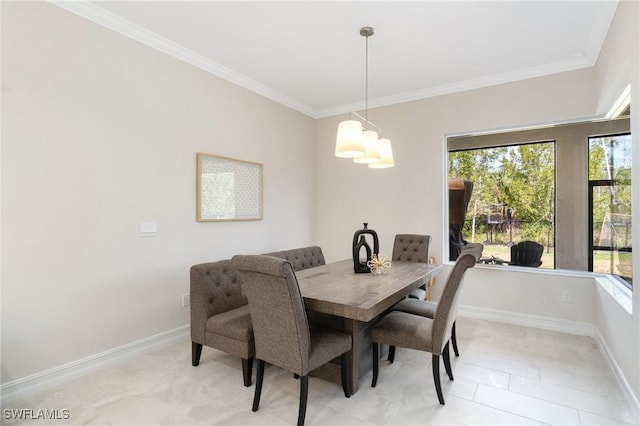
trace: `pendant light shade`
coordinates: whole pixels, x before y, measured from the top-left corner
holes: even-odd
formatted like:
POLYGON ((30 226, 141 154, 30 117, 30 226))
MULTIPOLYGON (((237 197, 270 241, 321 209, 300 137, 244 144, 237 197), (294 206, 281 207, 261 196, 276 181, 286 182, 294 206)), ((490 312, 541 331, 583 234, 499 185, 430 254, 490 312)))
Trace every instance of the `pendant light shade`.
POLYGON ((365 154, 359 157, 354 158, 353 161, 356 163, 366 164, 382 160, 381 159, 380 152, 380 146, 377 132, 372 130, 368 130, 363 132, 365 144, 365 154))
POLYGON ((394 166, 393 153, 392 154, 391 141, 388 139, 379 139, 380 151, 380 160, 368 164, 368 168, 389 168, 394 166))
POLYGON ((339 123, 336 141, 335 152, 335 156, 343 158, 351 158, 363 156, 366 150, 364 136, 362 130, 362 124, 356 120, 347 120, 339 123))

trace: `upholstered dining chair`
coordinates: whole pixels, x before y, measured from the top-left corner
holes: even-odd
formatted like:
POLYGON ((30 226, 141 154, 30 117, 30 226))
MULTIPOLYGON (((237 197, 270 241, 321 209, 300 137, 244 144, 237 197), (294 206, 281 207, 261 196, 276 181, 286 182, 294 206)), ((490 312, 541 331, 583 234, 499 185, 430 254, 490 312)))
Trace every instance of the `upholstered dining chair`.
POLYGON ((481 244, 470 243, 464 247, 448 277, 441 297, 437 305, 433 319, 400 311, 393 311, 385 316, 373 327, 371 332, 373 359, 373 370, 372 387, 376 387, 379 367, 379 345, 384 344, 394 347, 398 346, 432 353, 432 370, 435 387, 440 404, 445 405, 440 383, 439 361, 442 356, 449 379, 453 380, 448 352, 448 342, 461 292, 463 276, 468 269, 473 267, 481 256, 483 248, 481 244))
MULTIPOLYGON (((393 253, 393 260, 406 260, 410 261, 428 263, 428 251, 431 238, 429 235, 400 234, 395 237, 393 253)), ((400 311, 422 316, 433 319, 437 304, 433 302, 425 300, 427 292, 421 288, 412 291, 409 295, 409 297, 402 300, 392 307, 392 310, 400 311)), ((459 356, 455 331, 455 320, 454 320, 451 333, 451 341, 455 355, 459 356)), ((388 354, 388 360, 393 364, 394 358, 395 350, 391 349, 388 354)))
MULTIPOLYGON (((421 316, 432 319, 434 318, 437 306, 437 302, 423 300, 411 299, 407 298, 402 300, 391 308, 394 311, 399 311, 421 316)), ((454 318, 451 331, 451 342, 455 356, 459 356, 459 352, 457 344, 456 329, 456 322, 454 318)), ((395 351, 389 351, 388 360, 393 363, 395 351)))
MULTIPOLYGON (((431 239, 431 235, 407 234, 398 234, 395 236, 392 257, 392 261, 404 261, 428 263, 429 246, 431 239)), ((414 299, 425 300, 427 295, 427 291, 424 287, 416 289, 411 291, 408 297, 414 299)))
POLYGON ((310 326, 296 276, 291 263, 287 260, 263 255, 237 255, 232 258, 232 264, 240 273, 243 279, 243 293, 247 296, 251 318, 254 328, 255 356, 257 363, 257 376, 252 411, 258 411, 264 375, 265 362, 293 373, 300 381, 300 394, 298 418, 298 425, 303 425, 305 420, 308 390, 308 376, 311 371, 339 357, 341 364, 341 378, 344 395, 348 398, 352 395, 349 386, 349 357, 352 347, 352 337, 340 332, 315 326, 310 326))

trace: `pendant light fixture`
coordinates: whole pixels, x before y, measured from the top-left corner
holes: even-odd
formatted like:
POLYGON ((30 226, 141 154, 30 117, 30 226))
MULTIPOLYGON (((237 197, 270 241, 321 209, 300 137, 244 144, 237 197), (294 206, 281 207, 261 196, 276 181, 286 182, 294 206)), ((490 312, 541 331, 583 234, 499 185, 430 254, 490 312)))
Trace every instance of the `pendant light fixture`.
POLYGON ((364 37, 366 41, 365 63, 365 116, 363 117, 355 112, 351 112, 348 120, 339 123, 336 141, 335 152, 335 156, 343 158, 352 158, 355 163, 368 164, 368 168, 388 168, 394 166, 393 156, 391 147, 391 143, 389 139, 379 139, 381 133, 380 128, 368 120, 368 38, 374 34, 374 28, 367 26, 360 29, 360 35, 364 37))

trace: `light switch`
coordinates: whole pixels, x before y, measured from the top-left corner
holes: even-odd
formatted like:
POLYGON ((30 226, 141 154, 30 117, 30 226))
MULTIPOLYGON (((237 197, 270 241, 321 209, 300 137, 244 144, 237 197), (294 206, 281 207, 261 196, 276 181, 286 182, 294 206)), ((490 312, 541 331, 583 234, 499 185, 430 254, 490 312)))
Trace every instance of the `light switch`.
POLYGON ((158 224, 156 223, 140 223, 139 226, 139 235, 142 237, 148 237, 157 236, 158 234, 158 224))

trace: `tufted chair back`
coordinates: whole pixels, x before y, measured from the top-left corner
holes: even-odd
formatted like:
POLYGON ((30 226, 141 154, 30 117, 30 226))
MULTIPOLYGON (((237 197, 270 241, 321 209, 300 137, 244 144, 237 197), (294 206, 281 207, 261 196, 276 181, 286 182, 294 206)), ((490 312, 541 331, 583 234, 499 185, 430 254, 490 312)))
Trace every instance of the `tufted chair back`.
POLYGON ((235 255, 232 260, 234 266, 241 272, 244 281, 243 292, 248 296, 250 313, 254 327, 256 358, 303 376, 309 374, 309 352, 311 345, 308 321, 303 300, 293 268, 289 261, 271 256, 235 255))
POLYGON ((205 343, 205 330, 207 319, 214 315, 234 309, 247 304, 247 298, 241 294, 241 278, 239 272, 231 265, 231 261, 228 259, 215 262, 204 263, 192 266, 190 270, 191 325, 192 341, 205 343))
POLYGON ((395 237, 392 256, 392 261, 404 261, 428 263, 429 247, 431 239, 431 235, 405 234, 397 234, 395 237))
POLYGON ((287 260, 292 264, 294 271, 299 271, 310 268, 323 265, 326 263, 321 248, 317 246, 311 246, 302 248, 281 251, 269 253, 264 255, 281 258, 287 260))

